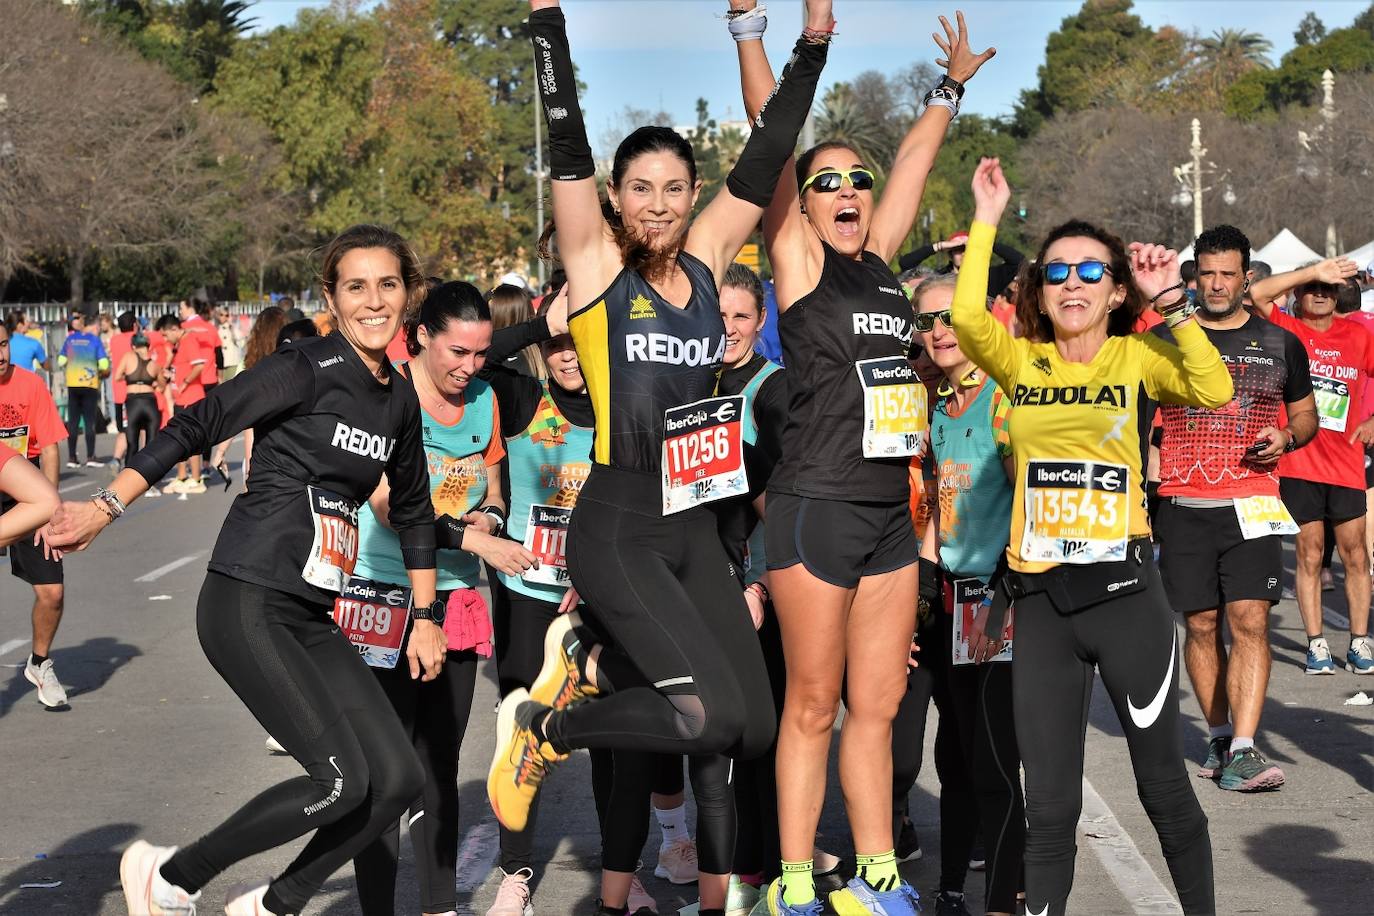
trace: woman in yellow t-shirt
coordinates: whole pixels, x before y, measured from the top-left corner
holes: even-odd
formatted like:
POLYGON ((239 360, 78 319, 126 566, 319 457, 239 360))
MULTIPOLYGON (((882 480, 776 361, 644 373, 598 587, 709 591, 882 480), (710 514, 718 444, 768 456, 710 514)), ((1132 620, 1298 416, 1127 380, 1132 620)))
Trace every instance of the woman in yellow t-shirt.
POLYGON ((1153 561, 1142 474, 1152 400, 1218 409, 1232 398, 1231 379, 1217 351, 1192 318, 1174 250, 1123 241, 1097 226, 1076 220, 1052 229, 1036 257, 1037 271, 1020 293, 1017 316, 1026 337, 1014 339, 986 309, 986 274, 996 226, 1011 195, 997 159, 983 159, 972 179, 976 210, 951 311, 962 349, 1012 400, 1016 478, 1008 556, 1007 591, 1016 604, 1016 649, 1013 663, 1015 725, 1025 764, 1027 830, 1025 856, 1027 914, 1065 914, 1073 876, 1076 823, 1080 812, 1084 735, 1095 667, 1101 675, 1125 732, 1140 797, 1157 833, 1185 913, 1215 913, 1211 849, 1206 821, 1186 774, 1178 724, 1177 648, 1173 616, 1153 561), (1132 324, 1149 303, 1165 316, 1178 346, 1149 334, 1131 334, 1132 324))

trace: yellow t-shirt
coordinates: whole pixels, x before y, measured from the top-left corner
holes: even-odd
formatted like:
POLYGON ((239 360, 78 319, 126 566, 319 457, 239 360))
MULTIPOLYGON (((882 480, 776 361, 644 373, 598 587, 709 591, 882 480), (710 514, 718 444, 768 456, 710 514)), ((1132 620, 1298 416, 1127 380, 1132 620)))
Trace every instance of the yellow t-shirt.
POLYGON ((994 379, 1011 401, 1014 418, 1011 441, 1016 467, 1016 484, 1008 552, 1010 567, 1020 572, 1037 573, 1063 563, 1083 563, 1123 559, 1127 539, 1149 536, 1142 470, 1149 438, 1147 399, 1217 409, 1232 399, 1232 381, 1218 352, 1195 321, 1186 321, 1173 330, 1177 347, 1149 333, 1108 338, 1090 363, 1065 361, 1053 342, 1037 343, 1014 337, 986 310, 987 271, 996 228, 976 221, 970 231, 952 305, 952 315, 962 351, 994 379))

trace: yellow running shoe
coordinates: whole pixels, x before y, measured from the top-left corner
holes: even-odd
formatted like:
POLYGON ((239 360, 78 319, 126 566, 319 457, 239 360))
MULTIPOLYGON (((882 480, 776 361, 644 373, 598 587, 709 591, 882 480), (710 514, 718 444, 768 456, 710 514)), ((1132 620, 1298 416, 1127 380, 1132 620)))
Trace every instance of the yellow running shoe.
POLYGON ((582 625, 581 617, 574 611, 559 616, 548 626, 544 641, 544 660, 540 671, 529 689, 529 696, 534 702, 558 710, 598 695, 599 691, 586 681, 576 662, 576 655, 582 644, 575 630, 582 625))
POLYGON ((532 721, 548 712, 548 707, 531 701, 528 691, 520 687, 504 697, 498 709, 496 747, 487 782, 488 797, 494 813, 502 825, 514 832, 522 832, 526 827, 530 808, 550 768, 567 757, 557 753, 548 742, 539 743, 530 728, 532 721))

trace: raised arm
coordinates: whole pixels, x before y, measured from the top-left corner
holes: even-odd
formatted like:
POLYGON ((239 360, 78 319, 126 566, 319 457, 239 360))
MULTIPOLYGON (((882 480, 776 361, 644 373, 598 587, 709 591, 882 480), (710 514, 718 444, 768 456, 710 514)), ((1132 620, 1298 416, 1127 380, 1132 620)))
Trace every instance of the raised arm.
POLYGON ((1151 352, 1144 361, 1145 387, 1151 398, 1162 402, 1198 406, 1216 410, 1228 403, 1233 397, 1233 381, 1215 346, 1194 318, 1183 292, 1177 252, 1157 245, 1132 242, 1128 247, 1133 277, 1142 294, 1152 301, 1163 298, 1158 307, 1176 342, 1176 346, 1152 334, 1139 335, 1151 352))
MULTIPOLYGON (((718 282, 780 189, 779 184, 813 102, 820 75, 826 61, 833 23, 830 0, 807 0, 807 26, 766 102, 753 118, 754 128, 741 156, 727 178, 726 187, 719 192, 694 223, 688 237, 687 250, 710 265, 718 282)), ((766 56, 760 66, 767 68, 766 56)))
POLYGON ((1295 289, 1305 284, 1314 282, 1338 285, 1359 272, 1356 263, 1346 258, 1333 258, 1320 261, 1303 268, 1274 275, 1251 284, 1250 293, 1256 309, 1263 317, 1268 318, 1273 309, 1273 301, 1286 296, 1295 289))
MULTIPOLYGON (((949 124, 957 112, 957 103, 933 93, 927 97, 925 110, 909 131, 899 147, 871 225, 866 248, 889 262, 910 232, 920 205, 925 183, 945 136, 949 124)), ((994 47, 977 54, 970 48, 968 33, 962 12, 956 12, 957 28, 952 26, 944 16, 939 17, 945 36, 933 35, 944 56, 936 62, 947 69, 948 75, 941 83, 942 88, 952 82, 955 95, 962 98, 964 84, 976 74, 979 68, 997 53, 994 47)))
POLYGON ((1006 392, 1012 392, 1024 342, 1015 341, 1006 329, 988 311, 986 301, 989 264, 997 226, 1010 198, 1010 190, 1001 171, 999 160, 984 158, 976 169, 972 184, 976 207, 952 303, 952 317, 962 350, 1006 392))
POLYGON ((588 299, 608 284, 618 270, 616 250, 603 217, 595 177, 595 167, 576 91, 576 81, 568 42, 565 17, 556 0, 531 0, 532 11, 528 23, 536 58, 538 88, 548 134, 553 219, 557 227, 559 247, 575 294, 588 299))

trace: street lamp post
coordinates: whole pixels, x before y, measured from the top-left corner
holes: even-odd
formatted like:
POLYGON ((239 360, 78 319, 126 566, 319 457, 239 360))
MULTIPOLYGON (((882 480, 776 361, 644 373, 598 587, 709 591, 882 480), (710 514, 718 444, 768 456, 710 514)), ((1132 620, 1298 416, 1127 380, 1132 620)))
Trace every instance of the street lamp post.
MULTIPOLYGON (((1216 174, 1219 170, 1215 164, 1204 159, 1208 151, 1202 146, 1200 120, 1193 117, 1191 124, 1190 160, 1174 168, 1173 173, 1180 187, 1171 198, 1171 202, 1180 206, 1193 206, 1193 238, 1202 234, 1204 228, 1203 195, 1215 188, 1202 186, 1204 174, 1216 174)), ((1220 179, 1223 183, 1222 201, 1229 206, 1235 203, 1236 197, 1228 181, 1229 173, 1223 172, 1220 179)))
POLYGON ((1334 146, 1333 127, 1336 116, 1334 105, 1334 73, 1327 68, 1322 75, 1323 100, 1321 108, 1321 114, 1325 131, 1326 187, 1324 191, 1328 220, 1325 242, 1325 254, 1327 258, 1334 258, 1338 252, 1338 247, 1334 216, 1334 209, 1331 199, 1331 189, 1333 185, 1334 161, 1334 146))

